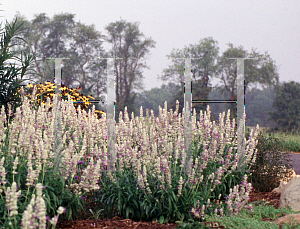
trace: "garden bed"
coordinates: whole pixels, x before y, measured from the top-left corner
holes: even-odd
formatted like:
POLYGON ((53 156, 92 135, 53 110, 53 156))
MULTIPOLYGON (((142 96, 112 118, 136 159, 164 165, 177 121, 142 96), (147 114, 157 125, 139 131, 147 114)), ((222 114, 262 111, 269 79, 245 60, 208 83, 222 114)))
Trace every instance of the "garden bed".
MULTIPOLYGON (((66 229, 77 228, 75 229, 92 228, 103 228, 107 229, 128 228, 142 229, 151 228, 155 229, 162 228, 175 228, 180 224, 176 223, 159 224, 156 220, 156 222, 134 221, 130 219, 123 219, 117 216, 111 219, 101 219, 101 218, 97 220, 93 219, 83 219, 86 217, 93 216, 87 211, 80 214, 81 219, 61 223, 57 225, 57 228, 66 229)), ((264 202, 267 201, 269 205, 273 205, 275 209, 279 209, 280 193, 272 192, 257 192, 253 189, 249 195, 250 199, 248 203, 251 203, 260 201, 264 202)), ((215 222, 203 222, 205 226, 212 228, 226 228, 220 224, 223 223, 215 222), (213 223, 220 226, 209 226, 213 223)), ((262 221, 271 222, 275 221, 268 217, 260 220, 262 221)), ((93 203, 89 203, 87 200, 87 208, 94 208, 93 203)), ((277 216, 280 217, 287 215, 284 212, 277 216)))

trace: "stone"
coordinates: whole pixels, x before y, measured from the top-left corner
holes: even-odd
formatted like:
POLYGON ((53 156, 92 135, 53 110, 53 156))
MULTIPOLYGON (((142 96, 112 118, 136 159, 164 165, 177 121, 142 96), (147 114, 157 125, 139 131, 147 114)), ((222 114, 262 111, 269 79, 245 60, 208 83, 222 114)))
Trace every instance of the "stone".
POLYGON ((292 224, 289 224, 291 215, 293 219, 290 221, 293 223, 295 222, 300 223, 300 213, 296 213, 294 214, 289 214, 285 216, 279 218, 273 221, 274 224, 275 222, 275 224, 280 226, 281 229, 282 227, 282 226, 286 223, 290 225, 292 224))
POLYGON ((300 211, 300 177, 298 176, 289 181, 282 187, 280 199, 279 204, 279 208, 290 207, 294 211, 300 211))
POLYGON ((285 189, 287 184, 291 179, 295 178, 300 177, 300 175, 296 175, 296 174, 293 169, 293 175, 290 177, 285 179, 281 179, 280 181, 280 185, 276 188, 273 190, 271 191, 273 192, 282 193, 284 189, 285 189))
POLYGON ((282 193, 287 183, 286 181, 282 181, 278 187, 271 191, 273 192, 282 193))

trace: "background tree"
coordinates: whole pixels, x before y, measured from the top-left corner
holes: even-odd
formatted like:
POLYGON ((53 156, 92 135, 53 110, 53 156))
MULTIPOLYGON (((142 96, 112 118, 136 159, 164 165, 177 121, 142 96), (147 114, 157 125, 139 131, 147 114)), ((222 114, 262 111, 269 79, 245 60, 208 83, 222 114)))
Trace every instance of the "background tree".
POLYGON ((143 90, 143 84, 140 79, 144 78, 142 74, 142 68, 148 68, 145 64, 141 62, 149 52, 149 48, 154 48, 155 43, 151 38, 141 41, 141 37, 145 37, 138 29, 139 23, 129 23, 123 20, 120 20, 105 27, 109 34, 106 38, 106 41, 112 44, 112 48, 109 53, 110 57, 124 58, 120 60, 116 58, 115 63, 116 85, 116 106, 115 111, 116 117, 116 121, 119 122, 119 114, 121 110, 123 114, 125 106, 127 106, 127 110, 130 118, 133 111, 136 117, 137 113, 134 106, 135 92, 134 94, 133 89, 143 90))
POLYGON ((17 57, 15 52, 10 49, 16 44, 16 39, 20 39, 24 42, 27 42, 25 40, 18 36, 20 31, 21 31, 22 23, 19 23, 16 18, 13 22, 9 23, 6 20, 5 31, 1 33, 1 40, 0 42, 1 46, 0 67, 0 102, 1 110, 3 105, 5 106, 5 111, 8 115, 8 105, 12 105, 11 106, 13 113, 11 117, 6 117, 9 124, 14 117, 14 113, 16 112, 16 108, 22 106, 21 96, 18 90, 20 88, 20 84, 24 81, 22 78, 27 72, 28 68, 33 60, 34 56, 21 52, 21 59, 17 57), (7 62, 10 60, 15 60, 23 65, 21 67, 16 67, 16 63, 7 62), (17 76, 21 76, 19 80, 17 76))
POLYGON ((270 127, 275 126, 276 122, 270 119, 270 115, 267 113, 271 111, 276 111, 272 105, 276 94, 275 93, 274 89, 269 88, 261 89, 253 88, 246 94, 245 99, 246 99, 245 104, 246 104, 245 108, 247 116, 246 122, 246 126, 256 126, 258 123, 260 127, 270 127))
POLYGON ((91 94, 98 98, 105 88, 106 79, 105 68, 106 68, 105 61, 97 58, 100 57, 107 57, 102 47, 103 37, 99 32, 95 30, 94 25, 88 26, 74 20, 74 14, 62 14, 54 15, 53 19, 48 18, 45 13, 37 15, 30 23, 25 17, 21 17, 24 23, 24 30, 21 35, 28 40, 29 46, 19 47, 18 51, 25 50, 31 50, 36 56, 33 67, 36 71, 36 74, 32 74, 30 78, 33 84, 43 83, 47 81, 54 82, 54 60, 47 60, 48 57, 66 57, 71 59, 63 61, 62 76, 62 83, 69 88, 76 87, 81 88, 80 93, 86 96, 91 94))
MULTIPOLYGON (((279 77, 277 72, 277 68, 274 61, 270 57, 265 51, 265 55, 257 53, 253 48, 250 54, 241 46, 237 48, 232 45, 234 44, 228 43, 229 48, 218 59, 217 65, 218 69, 216 73, 216 77, 223 81, 224 85, 222 86, 217 85, 216 89, 217 88, 222 92, 229 91, 230 96, 225 99, 230 100, 236 100, 237 98, 236 92, 237 88, 237 61, 227 58, 246 58, 244 57, 257 58, 253 60, 251 59, 244 61, 245 92, 246 93, 249 88, 251 84, 257 83, 261 84, 263 88, 266 86, 271 88, 278 84, 279 80, 279 77)), ((237 110, 235 102, 228 104, 231 111, 231 118, 236 118, 236 114, 237 110)))
MULTIPOLYGON (((191 45, 188 47, 186 47, 182 50, 175 50, 173 49, 170 55, 167 55, 168 58, 172 58, 173 65, 168 68, 163 70, 163 75, 159 78, 164 81, 171 80, 176 82, 180 84, 180 90, 175 94, 173 100, 170 105, 170 109, 176 110, 176 100, 180 101, 179 102, 179 112, 181 113, 184 106, 184 83, 185 59, 175 59, 175 57, 180 58, 190 57, 191 58, 202 58, 198 59, 191 60, 192 66, 192 100, 208 100, 208 95, 211 90, 210 78, 213 77, 214 73, 216 70, 215 62, 217 58, 219 50, 217 46, 217 41, 214 41, 211 37, 205 38, 199 41, 199 44, 191 45)), ((206 110, 206 104, 192 103, 193 109, 195 108, 197 113, 200 113, 200 110, 206 110)))
POLYGON ((298 131, 300 127, 300 110, 299 106, 300 102, 300 84, 294 81, 292 81, 287 83, 286 82, 276 87, 276 94, 275 98, 273 102, 273 107, 275 108, 275 112, 269 112, 272 120, 276 121, 278 127, 282 130, 286 132, 291 131, 298 131))
POLYGON ((168 108, 168 112, 169 110, 170 104, 173 99, 173 95, 179 90, 179 86, 177 86, 173 83, 169 82, 168 86, 164 84, 159 88, 152 88, 151 90, 142 92, 142 93, 137 95, 137 97, 135 101, 135 108, 138 112, 139 115, 140 108, 142 105, 143 109, 144 113, 143 114, 145 118, 146 114, 146 109, 149 109, 149 116, 151 116, 151 110, 153 110, 155 118, 159 116, 159 107, 160 105, 163 110, 165 101, 167 101, 168 108))

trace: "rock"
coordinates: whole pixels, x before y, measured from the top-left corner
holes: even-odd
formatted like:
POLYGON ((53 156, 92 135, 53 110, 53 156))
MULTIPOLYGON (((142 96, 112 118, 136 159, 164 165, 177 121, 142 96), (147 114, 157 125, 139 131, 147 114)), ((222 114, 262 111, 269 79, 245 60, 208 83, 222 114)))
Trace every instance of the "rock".
POLYGON ((298 175, 296 178, 292 179, 286 184, 282 187, 279 205, 279 208, 283 209, 282 208, 290 206, 293 211, 300 211, 300 178, 298 175))
POLYGON ((300 223, 300 213, 297 213, 293 214, 289 214, 285 216, 279 218, 272 222, 278 225, 280 225, 280 228, 282 228, 282 226, 286 223, 288 223, 289 225, 291 215, 292 217, 293 218, 291 222, 295 223, 293 222, 297 221, 295 222, 300 223))
POLYGON ((271 191, 273 192, 282 193, 284 189, 285 189, 287 184, 291 179, 296 178, 298 177, 299 179, 300 175, 296 175, 294 172, 293 174, 290 178, 281 180, 280 185, 276 188, 273 190, 271 191))
POLYGON ((286 187, 287 182, 286 181, 282 181, 279 186, 280 187, 278 187, 271 191, 273 192, 282 193, 284 189, 285 185, 286 187))

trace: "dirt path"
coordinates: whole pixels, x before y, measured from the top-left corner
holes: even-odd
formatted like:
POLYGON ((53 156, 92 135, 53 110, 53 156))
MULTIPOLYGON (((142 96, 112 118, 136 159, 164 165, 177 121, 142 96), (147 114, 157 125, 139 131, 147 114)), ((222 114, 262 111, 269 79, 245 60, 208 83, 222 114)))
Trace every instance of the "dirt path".
POLYGON ((293 169, 297 175, 300 175, 300 152, 293 152, 289 154, 290 158, 288 158, 292 161, 293 167, 293 169))

